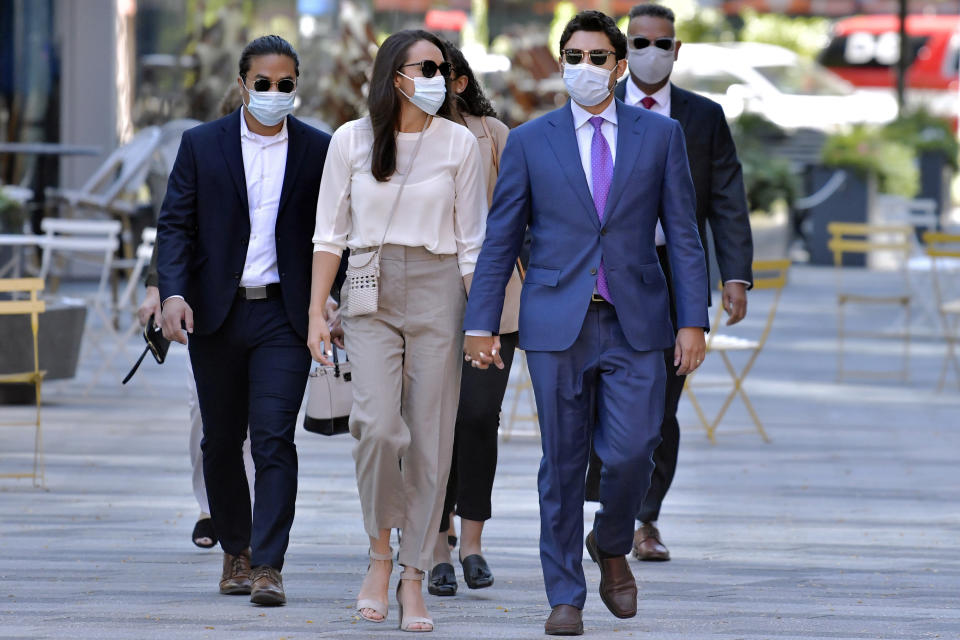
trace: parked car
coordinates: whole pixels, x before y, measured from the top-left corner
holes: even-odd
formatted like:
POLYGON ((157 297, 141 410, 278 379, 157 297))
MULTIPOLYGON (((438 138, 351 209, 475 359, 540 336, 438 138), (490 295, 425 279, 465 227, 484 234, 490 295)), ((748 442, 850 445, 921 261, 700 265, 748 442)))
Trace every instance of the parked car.
POLYGON ((878 96, 858 91, 847 82, 818 64, 802 58, 790 50, 774 45, 755 43, 722 43, 718 44, 683 44, 672 78, 678 86, 703 94, 721 104, 728 118, 735 118, 745 111, 758 113, 785 129, 810 128, 828 131, 852 124, 863 123, 883 124, 892 120, 897 116, 896 101, 890 96, 878 96))
MULTIPOLYGON (((906 28, 909 46, 907 86, 910 90, 906 96, 908 105, 925 106, 931 113, 956 120, 960 106, 957 94, 960 83, 960 16, 938 15, 912 15, 907 17, 906 28)), ((836 22, 829 43, 819 56, 819 61, 857 87, 872 88, 890 93, 896 88, 896 66, 900 53, 899 18, 894 15, 872 15, 847 18, 836 22)))

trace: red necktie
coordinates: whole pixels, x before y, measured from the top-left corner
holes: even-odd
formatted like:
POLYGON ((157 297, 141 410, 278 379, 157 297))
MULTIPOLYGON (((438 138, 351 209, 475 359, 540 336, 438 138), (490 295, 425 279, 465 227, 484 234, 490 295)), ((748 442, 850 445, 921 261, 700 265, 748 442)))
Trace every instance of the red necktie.
POLYGON ((649 110, 653 107, 653 105, 657 104, 655 99, 649 96, 645 96, 641 101, 643 107, 649 110))

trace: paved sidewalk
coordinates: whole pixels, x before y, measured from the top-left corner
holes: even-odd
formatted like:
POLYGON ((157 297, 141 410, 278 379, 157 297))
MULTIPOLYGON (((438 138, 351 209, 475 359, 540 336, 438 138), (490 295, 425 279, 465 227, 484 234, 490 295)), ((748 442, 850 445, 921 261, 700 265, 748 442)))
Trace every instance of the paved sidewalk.
MULTIPOLYGON (((664 564, 630 562, 640 584, 640 616, 624 621, 609 616, 596 593, 599 572, 584 554, 590 590, 585 612, 586 637, 680 639, 883 639, 960 638, 960 393, 955 386, 941 394, 933 392, 943 355, 943 343, 925 338, 915 342, 910 383, 835 383, 835 322, 831 271, 799 266, 793 272, 770 343, 747 381, 748 390, 774 442, 762 444, 737 400, 714 445, 708 444, 687 401, 680 406, 684 438, 678 475, 661 517, 661 531, 675 559, 664 564)), ((395 601, 385 625, 357 621, 351 608, 366 566, 365 545, 348 436, 329 438, 298 432, 301 472, 298 511, 284 575, 289 604, 282 608, 255 608, 244 598, 217 595, 220 553, 195 549, 188 539, 196 516, 188 463, 184 349, 175 348, 162 368, 148 360, 129 387, 118 386, 127 362, 117 363, 87 397, 81 392, 100 362, 94 350, 86 351, 78 381, 48 383, 44 416, 48 491, 35 490, 26 482, 0 480, 0 638, 399 638, 395 601)), ((521 433, 502 446, 485 551, 497 584, 483 591, 462 590, 456 598, 427 598, 438 628, 431 638, 539 638, 548 612, 539 566, 536 479, 540 443, 521 433)), ((29 463, 30 431, 0 429, 0 469, 29 463)), ((898 343, 883 339, 857 342, 858 359, 876 367, 898 355, 898 343)), ((756 293, 743 335, 758 331, 763 319, 763 292, 756 293)), ((699 376, 701 382, 723 379, 722 363, 713 356, 699 376)), ((719 404, 722 392, 703 389, 697 395, 711 409, 719 404)), ((895 318, 874 311, 864 322, 893 327, 895 318)), ((0 406, 3 417, 28 415, 29 408, 0 406)), ((884 287, 882 273, 867 278, 884 287)))

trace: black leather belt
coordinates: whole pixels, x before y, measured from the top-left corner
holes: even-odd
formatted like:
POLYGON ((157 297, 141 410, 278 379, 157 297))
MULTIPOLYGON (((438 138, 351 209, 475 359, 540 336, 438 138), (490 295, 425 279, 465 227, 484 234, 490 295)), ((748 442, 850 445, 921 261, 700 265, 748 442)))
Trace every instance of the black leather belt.
POLYGON ((272 284, 248 287, 238 287, 238 296, 247 300, 263 300, 280 296, 282 292, 280 283, 272 283, 272 284))

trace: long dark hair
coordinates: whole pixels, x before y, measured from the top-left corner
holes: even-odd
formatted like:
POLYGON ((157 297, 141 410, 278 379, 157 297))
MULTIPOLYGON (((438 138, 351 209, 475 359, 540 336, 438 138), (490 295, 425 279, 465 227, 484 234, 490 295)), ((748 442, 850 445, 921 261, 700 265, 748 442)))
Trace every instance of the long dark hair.
MULTIPOLYGON (((402 30, 388 37, 380 47, 374 62, 367 103, 374 136, 372 152, 371 173, 378 182, 387 182, 396 171, 396 130, 399 124, 401 109, 401 102, 394 84, 395 74, 406 61, 407 51, 418 41, 425 40, 437 46, 441 52, 445 61, 449 61, 449 55, 443 42, 434 34, 421 30, 402 30)), ((450 103, 448 99, 440 108, 437 115, 444 117, 450 117, 450 103)), ((449 78, 447 78, 448 92, 449 96, 449 78)))
POLYGON ((461 50, 449 41, 445 41, 455 79, 461 77, 467 77, 467 85, 463 92, 455 95, 458 109, 462 112, 477 117, 487 116, 497 118, 498 115, 484 93, 461 50))

